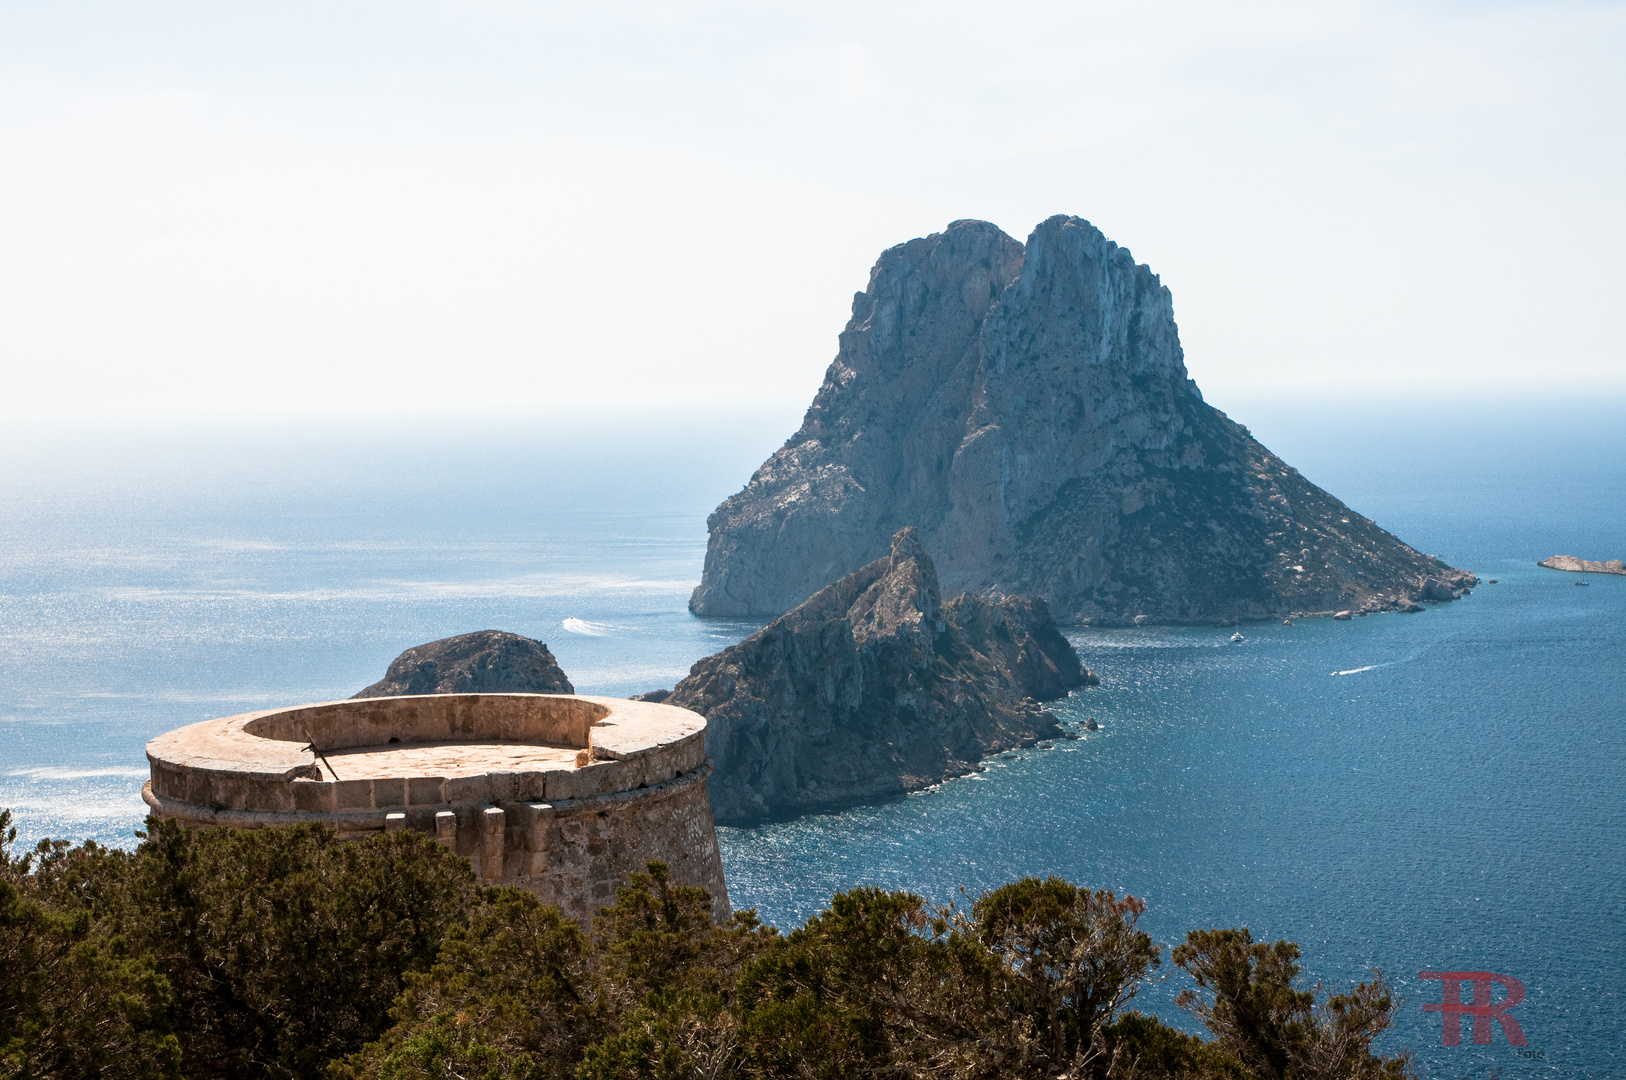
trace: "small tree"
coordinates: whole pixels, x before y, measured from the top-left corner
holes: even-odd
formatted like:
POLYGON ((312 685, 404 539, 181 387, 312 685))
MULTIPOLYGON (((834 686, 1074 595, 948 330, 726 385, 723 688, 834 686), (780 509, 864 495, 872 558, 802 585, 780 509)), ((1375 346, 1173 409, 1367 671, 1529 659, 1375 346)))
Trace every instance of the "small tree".
POLYGON ((736 912, 724 923, 714 922, 711 894, 705 888, 673 882, 667 864, 650 860, 643 871, 632 873, 626 886, 618 888, 616 905, 602 909, 594 924, 594 939, 604 958, 605 972, 622 1006, 640 1003, 651 994, 694 989, 713 994, 731 993, 743 966, 776 937, 777 931, 762 926, 752 910, 736 912))
POLYGON ((1010 972, 1019 1006, 1029 1012, 1046 1039, 1052 1062, 1085 1065, 1100 1052, 1102 1028, 1132 999, 1161 959, 1159 949, 1136 924, 1146 904, 1130 895, 1119 900, 1110 890, 1089 891, 1056 877, 1041 879, 1028 877, 981 895, 973 904, 971 932, 1010 972))
POLYGON ((1381 1057, 1371 1053, 1371 1043, 1390 1026, 1395 1003, 1381 972, 1346 994, 1335 994, 1318 1004, 1319 988, 1302 989, 1294 985, 1300 972, 1298 947, 1289 941, 1255 942, 1246 928, 1221 930, 1193 930, 1173 952, 1174 962, 1197 980, 1199 991, 1184 990, 1176 1002, 1203 1021, 1223 1049, 1237 1057, 1257 1080, 1385 1080, 1413 1076, 1409 1054, 1381 1057))
POLYGON ((407 975, 405 987, 390 1014, 395 1024, 384 1036, 330 1071, 336 1077, 440 1080, 452 1076, 479 1077, 485 1080, 563 1080, 571 1075, 585 1047, 605 1035, 612 1019, 593 960, 592 944, 575 923, 528 892, 510 886, 484 889, 467 926, 452 928, 428 972, 407 975))
POLYGON ((144 957, 132 956, 122 940, 99 935, 88 911, 56 912, 31 895, 30 856, 14 860, 9 850, 16 837, 9 810, 0 810, 0 1076, 71 1080, 90 1077, 152 1080, 177 1077, 181 1050, 170 1029, 172 1001, 169 984, 144 957))
MULTIPOLYGON (((389 1027, 389 1009, 408 973, 427 969, 448 929, 465 921, 474 885, 468 863, 431 839, 409 830, 342 842, 332 828, 316 825, 241 830, 184 828, 175 822, 149 819, 147 835, 133 856, 121 862, 118 884, 96 899, 101 925, 150 957, 172 987, 185 1072, 190 1077, 296 1077, 320 1075, 328 1060, 355 1051, 389 1027)), ((93 863, 116 858, 107 854, 90 859, 62 881, 102 880, 93 863)))
POLYGON ((736 986, 744 966, 778 941, 777 931, 760 925, 754 910, 736 912, 724 923, 714 923, 711 894, 703 888, 675 883, 665 863, 653 860, 617 891, 617 904, 602 910, 594 926, 594 939, 611 1006, 620 1018, 619 1030, 587 1051, 577 1075, 583 1080, 614 1080, 634 1077, 715 1079, 736 1076, 741 1065, 739 1022, 733 1012, 736 986))
MULTIPOLYGON (((838 1077, 878 1075, 911 1075, 910 1067, 927 1063, 946 1066, 977 1033, 975 1009, 1000 1000, 989 981, 994 972, 984 949, 945 948, 946 923, 932 913, 921 896, 865 887, 836 894, 827 909, 814 916, 745 970, 740 986, 740 1005, 753 1075, 838 1077)), ((940 1074, 957 1075, 945 1067, 940 1074)))

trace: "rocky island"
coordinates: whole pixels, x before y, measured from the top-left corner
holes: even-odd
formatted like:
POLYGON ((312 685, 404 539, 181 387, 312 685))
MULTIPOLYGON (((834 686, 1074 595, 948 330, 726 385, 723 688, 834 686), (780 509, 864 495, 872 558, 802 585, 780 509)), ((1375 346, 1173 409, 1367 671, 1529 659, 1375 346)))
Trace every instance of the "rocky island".
POLYGON ((986 598, 964 595, 943 604, 935 567, 913 528, 903 528, 891 539, 890 552, 835 582, 737 645, 698 662, 674 690, 651 692, 640 699, 688 708, 707 717, 707 751, 717 767, 710 790, 716 819, 737 821, 816 810, 897 796, 973 771, 986 755, 1061 734, 1054 717, 1038 703, 1066 695, 1069 689, 1097 682, 1056 626, 1043 599, 1024 597, 986 598))
POLYGON ((1080 217, 1056 216, 1039 225, 1024 245, 987 222, 965 221, 883 252, 854 305, 835 358, 798 431, 711 515, 703 577, 689 604, 698 615, 776 615, 886 553, 891 536, 904 525, 917 525, 949 593, 1043 595, 1059 620, 1106 625, 1145 622, 1184 623, 1403 609, 1458 597, 1476 577, 1415 550, 1306 479, 1204 399, 1186 371, 1169 292, 1156 274, 1080 217))
POLYGON ((1557 555, 1537 562, 1540 567, 1569 572, 1621 575, 1626 575, 1626 561, 1619 559, 1604 561, 1587 560, 1565 555, 1557 555))
POLYGON ((543 693, 574 694, 574 688, 545 644, 517 634, 494 630, 486 630, 446 638, 406 649, 390 664, 383 679, 356 693, 355 698, 440 694, 499 693, 543 693))

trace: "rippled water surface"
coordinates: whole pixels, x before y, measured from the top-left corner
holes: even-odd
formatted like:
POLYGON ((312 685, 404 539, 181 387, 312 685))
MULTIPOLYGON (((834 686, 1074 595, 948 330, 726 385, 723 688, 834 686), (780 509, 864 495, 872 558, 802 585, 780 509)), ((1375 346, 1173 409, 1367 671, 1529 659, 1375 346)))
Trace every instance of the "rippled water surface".
MULTIPOLYGON (((1095 716, 1102 730, 991 760, 983 773, 883 806, 721 832, 732 899, 785 927, 815 911, 835 890, 865 883, 912 889, 940 902, 1025 874, 1055 874, 1146 898, 1146 926, 1166 945, 1192 927, 1238 925, 1300 942, 1311 977, 1346 984, 1381 966, 1408 996, 1391 1042, 1415 1048, 1430 1076, 1620 1075, 1626 1004, 1626 578, 1576 578, 1534 568, 1535 559, 1559 552, 1602 558, 1626 555, 1626 440, 1619 410, 1443 419, 1411 414, 1348 432, 1296 411, 1257 409, 1258 434, 1308 475, 1416 545, 1500 583, 1420 615, 1249 626, 1240 648, 1215 629, 1083 631, 1072 638, 1103 684, 1056 705, 1070 729, 1095 716), (1519 1059, 1500 1036, 1489 1047, 1440 1047, 1439 1016, 1420 1011, 1441 989, 1414 979, 1423 969, 1489 969, 1522 979, 1530 996, 1515 1011, 1541 1061, 1519 1059)), ((145 740, 178 724, 269 705, 347 696, 375 679, 402 647, 489 626, 544 638, 581 691, 621 695, 672 684, 694 660, 746 635, 755 623, 696 621, 683 607, 704 555, 704 517, 784 435, 771 423, 457 431, 434 438, 377 432, 341 440, 326 433, 12 438, 0 445, 0 804, 16 807, 26 838, 61 834, 127 844, 140 819, 145 740)), ((1171 1017, 1174 977, 1149 992, 1143 1004, 1171 1017)))
MULTIPOLYGON (((1529 990, 1527 1033, 1555 1062, 1612 1061, 1621 1044, 1623 863, 1626 666, 1626 580, 1582 591, 1555 577, 1513 567, 1464 602, 1415 616, 1247 628, 1247 644, 1233 647, 1220 631, 1093 631, 1072 637, 1103 686, 1075 693, 1056 711, 1081 738, 994 760, 985 773, 882 807, 725 833, 731 889, 788 922, 809 915, 831 891, 856 881, 913 889, 938 900, 996 885, 1018 874, 1056 875, 1136 894, 1150 904, 1145 923, 1159 941, 1176 943, 1189 927, 1236 926, 1301 943, 1308 968, 1327 981, 1358 981, 1372 965, 1386 970, 1413 1001, 1440 999, 1412 978, 1420 970, 1488 970, 1515 975, 1529 990), (1086 715, 1101 722, 1095 734, 1079 730, 1086 715)), ((1440 1040, 1438 1019, 1403 1009, 1398 1041, 1421 1047, 1440 1040)), ((1162 1012, 1180 983, 1149 995, 1162 1012)), ((1486 1060, 1508 1065, 1503 1046, 1486 1060)))

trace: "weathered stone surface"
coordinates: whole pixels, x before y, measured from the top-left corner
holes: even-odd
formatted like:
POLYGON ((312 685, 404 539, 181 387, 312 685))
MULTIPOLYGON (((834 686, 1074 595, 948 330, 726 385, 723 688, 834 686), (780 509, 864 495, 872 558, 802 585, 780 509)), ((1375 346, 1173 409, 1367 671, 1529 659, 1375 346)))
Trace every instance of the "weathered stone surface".
POLYGON ((893 537, 891 553, 842 578, 738 645, 698 662, 675 689, 642 696, 697 711, 708 718, 706 749, 718 767, 711 786, 713 809, 720 820, 741 820, 822 809, 891 797, 973 771, 984 755, 1060 734, 1054 718, 1037 703, 1097 681, 1082 665, 1040 599, 961 597, 942 604, 935 568, 912 527, 893 537))
POLYGON ((1538 562, 1538 566, 1562 571, 1603 574, 1626 575, 1626 561, 1619 559, 1604 561, 1583 560, 1572 556, 1557 555, 1538 562))
POLYGON ((574 688, 544 643, 512 633, 488 630, 450 637, 407 649, 389 665, 384 679, 357 693, 356 698, 435 694, 496 693, 574 693, 574 688))
POLYGON ((707 791, 704 719, 689 710, 617 699, 558 695, 474 694, 367 698, 262 711, 193 724, 157 737, 146 746, 153 774, 141 793, 154 814, 197 826, 250 827, 318 820, 351 837, 409 827, 428 833, 469 859, 478 881, 526 888, 584 923, 614 898, 614 889, 652 858, 667 862, 677 880, 709 889, 717 916, 726 917, 729 905, 707 791), (436 758, 436 774, 418 775, 412 765, 427 754, 436 758), (323 750, 319 760, 307 746, 310 738, 323 750))
POLYGON ((712 514, 704 574, 690 605, 700 615, 775 615, 885 553, 889 539, 903 524, 917 525, 949 592, 1043 595, 1063 622, 1192 622, 1398 608, 1422 596, 1426 578, 1455 595, 1477 579, 1413 549, 1311 483, 1209 404, 1186 374, 1169 292, 1151 271, 1080 218, 1059 216, 1040 223, 1024 246, 986 222, 966 221, 883 252, 840 340, 839 351, 798 432, 712 514))

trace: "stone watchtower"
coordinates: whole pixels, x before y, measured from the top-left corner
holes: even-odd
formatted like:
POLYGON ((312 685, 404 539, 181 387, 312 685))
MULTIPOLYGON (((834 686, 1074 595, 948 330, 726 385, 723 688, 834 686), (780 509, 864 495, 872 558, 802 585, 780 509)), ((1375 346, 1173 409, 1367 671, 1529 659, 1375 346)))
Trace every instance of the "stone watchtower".
POLYGON ((430 834, 470 860, 479 882, 523 887, 584 923, 614 899, 614 889, 651 859, 669 864, 675 880, 709 889, 717 918, 727 917, 729 907, 706 783, 711 767, 704 750, 705 718, 682 708, 613 698, 530 694, 454 694, 356 699, 250 713, 197 723, 159 736, 146 746, 152 774, 141 793, 155 815, 192 825, 244 827, 314 821, 334 826, 345 838, 409 827, 430 834))

